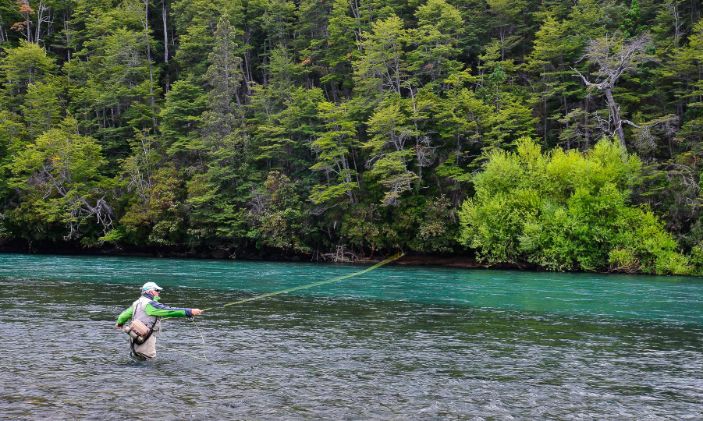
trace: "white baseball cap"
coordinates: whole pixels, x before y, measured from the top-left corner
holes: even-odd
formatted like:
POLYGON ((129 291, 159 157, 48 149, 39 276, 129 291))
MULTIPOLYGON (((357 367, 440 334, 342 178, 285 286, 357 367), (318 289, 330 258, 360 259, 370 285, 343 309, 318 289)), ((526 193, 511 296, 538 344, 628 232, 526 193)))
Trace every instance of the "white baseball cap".
POLYGON ((146 282, 142 287, 142 291, 157 290, 159 291, 163 289, 154 282, 146 282))

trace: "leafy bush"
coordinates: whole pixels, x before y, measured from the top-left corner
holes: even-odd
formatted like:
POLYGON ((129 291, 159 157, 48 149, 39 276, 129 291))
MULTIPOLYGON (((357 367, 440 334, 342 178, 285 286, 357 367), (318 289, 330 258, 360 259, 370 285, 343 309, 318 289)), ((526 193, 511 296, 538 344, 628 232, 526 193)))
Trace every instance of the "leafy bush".
POLYGON ((496 151, 491 153, 483 171, 474 178, 476 195, 464 203, 459 214, 461 223, 460 242, 476 249, 479 256, 488 262, 528 262, 553 270, 606 270, 670 274, 690 273, 690 268, 686 258, 677 251, 677 243, 654 214, 646 209, 629 204, 630 189, 637 179, 641 165, 637 158, 626 154, 616 141, 603 140, 587 153, 557 149, 544 155, 538 145, 529 138, 523 138, 518 143, 517 152, 496 151))
POLYGON ((701 242, 692 248, 691 253, 691 265, 693 266, 693 270, 694 274, 699 275, 703 275, 703 242, 701 242))

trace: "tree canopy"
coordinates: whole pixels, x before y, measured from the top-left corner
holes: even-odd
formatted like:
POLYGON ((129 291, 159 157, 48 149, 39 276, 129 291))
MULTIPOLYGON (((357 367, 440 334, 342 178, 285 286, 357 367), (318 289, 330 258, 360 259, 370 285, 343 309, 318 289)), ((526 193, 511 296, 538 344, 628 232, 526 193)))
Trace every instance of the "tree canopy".
POLYGON ((703 225, 700 212, 703 152, 703 25, 700 2, 639 0, 521 1, 485 0, 335 0, 330 2, 275 0, 24 0, 0 4, 0 241, 97 247, 169 249, 216 256, 283 255, 335 260, 401 250, 423 253, 454 253, 501 263, 531 264, 554 270, 602 270, 692 274, 703 269, 703 225))

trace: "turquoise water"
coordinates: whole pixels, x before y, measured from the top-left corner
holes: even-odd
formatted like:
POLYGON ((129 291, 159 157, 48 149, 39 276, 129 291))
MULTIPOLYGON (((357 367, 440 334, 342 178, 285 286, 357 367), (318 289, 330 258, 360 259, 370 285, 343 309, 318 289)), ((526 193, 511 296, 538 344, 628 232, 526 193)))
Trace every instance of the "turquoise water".
MULTIPOLYGON (((331 297, 337 299, 363 299, 499 309, 571 315, 588 315, 699 324, 703 324, 703 278, 523 272, 488 270, 467 270, 440 268, 387 266, 341 282, 295 292, 296 296, 331 297)), ((164 287, 198 288, 216 291, 231 291, 254 295, 291 288, 360 271, 364 266, 327 265, 304 263, 282 263, 106 257, 73 257, 10 255, 0 255, 0 277, 71 281, 102 284, 106 283, 138 286, 147 281, 154 281, 164 287)), ((207 307, 219 304, 214 300, 207 307)))
POLYGON ((703 406, 703 280, 696 278, 544 273, 388 266, 336 283, 224 308, 224 303, 356 272, 365 267, 315 264, 133 258, 0 255, 0 337, 5 338, 4 356, 0 363, 0 418, 140 418, 156 396, 159 416, 166 419, 575 419, 702 419, 703 406), (139 286, 150 279, 164 287, 163 303, 214 309, 195 321, 166 320, 156 361, 142 365, 131 361, 123 335, 112 328, 116 315, 137 297, 139 286))

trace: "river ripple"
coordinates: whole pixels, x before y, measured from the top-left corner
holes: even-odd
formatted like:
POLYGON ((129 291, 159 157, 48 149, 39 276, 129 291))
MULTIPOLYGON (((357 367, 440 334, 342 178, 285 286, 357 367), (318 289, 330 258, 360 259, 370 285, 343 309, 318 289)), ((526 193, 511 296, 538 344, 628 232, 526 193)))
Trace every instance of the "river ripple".
POLYGON ((624 290, 657 291, 646 312, 648 296, 641 296, 641 304, 624 303, 622 313, 602 299, 585 310, 578 297, 588 297, 585 277, 512 273, 486 271, 467 280, 474 290, 450 279, 465 278, 467 271, 389 268, 367 280, 385 284, 368 289, 353 282, 302 295, 282 296, 212 311, 195 321, 165 320, 156 361, 147 364, 130 361, 124 335, 113 329, 114 316, 133 300, 141 271, 164 276, 151 278, 165 284, 164 303, 206 307, 240 299, 255 293, 358 270, 332 266, 249 264, 231 267, 221 262, 187 262, 203 269, 199 271, 175 261, 75 259, 10 256, 0 262, 0 334, 5 348, 0 363, 0 418, 13 419, 147 419, 431 419, 702 419, 703 410, 703 328, 699 322, 701 284, 697 281, 613 278, 608 282, 625 282, 624 290), (545 309, 514 283, 510 287, 519 298, 508 300, 492 278, 510 278, 555 276, 551 283, 526 281, 521 284, 562 303, 545 309), (222 266, 229 275, 238 274, 236 284, 216 280, 222 266), (666 293, 688 302, 687 311, 682 311, 666 293), (562 285, 579 286, 585 291, 565 292, 562 285), (119 266, 125 278, 103 269, 119 266), (200 278, 199 285, 189 282, 185 278, 200 278), (178 268, 180 275, 162 275, 178 268), (275 283, 283 275, 295 278, 275 283), (88 274, 85 278, 73 275, 76 271, 88 274), (41 272, 52 264, 54 271, 41 272))

